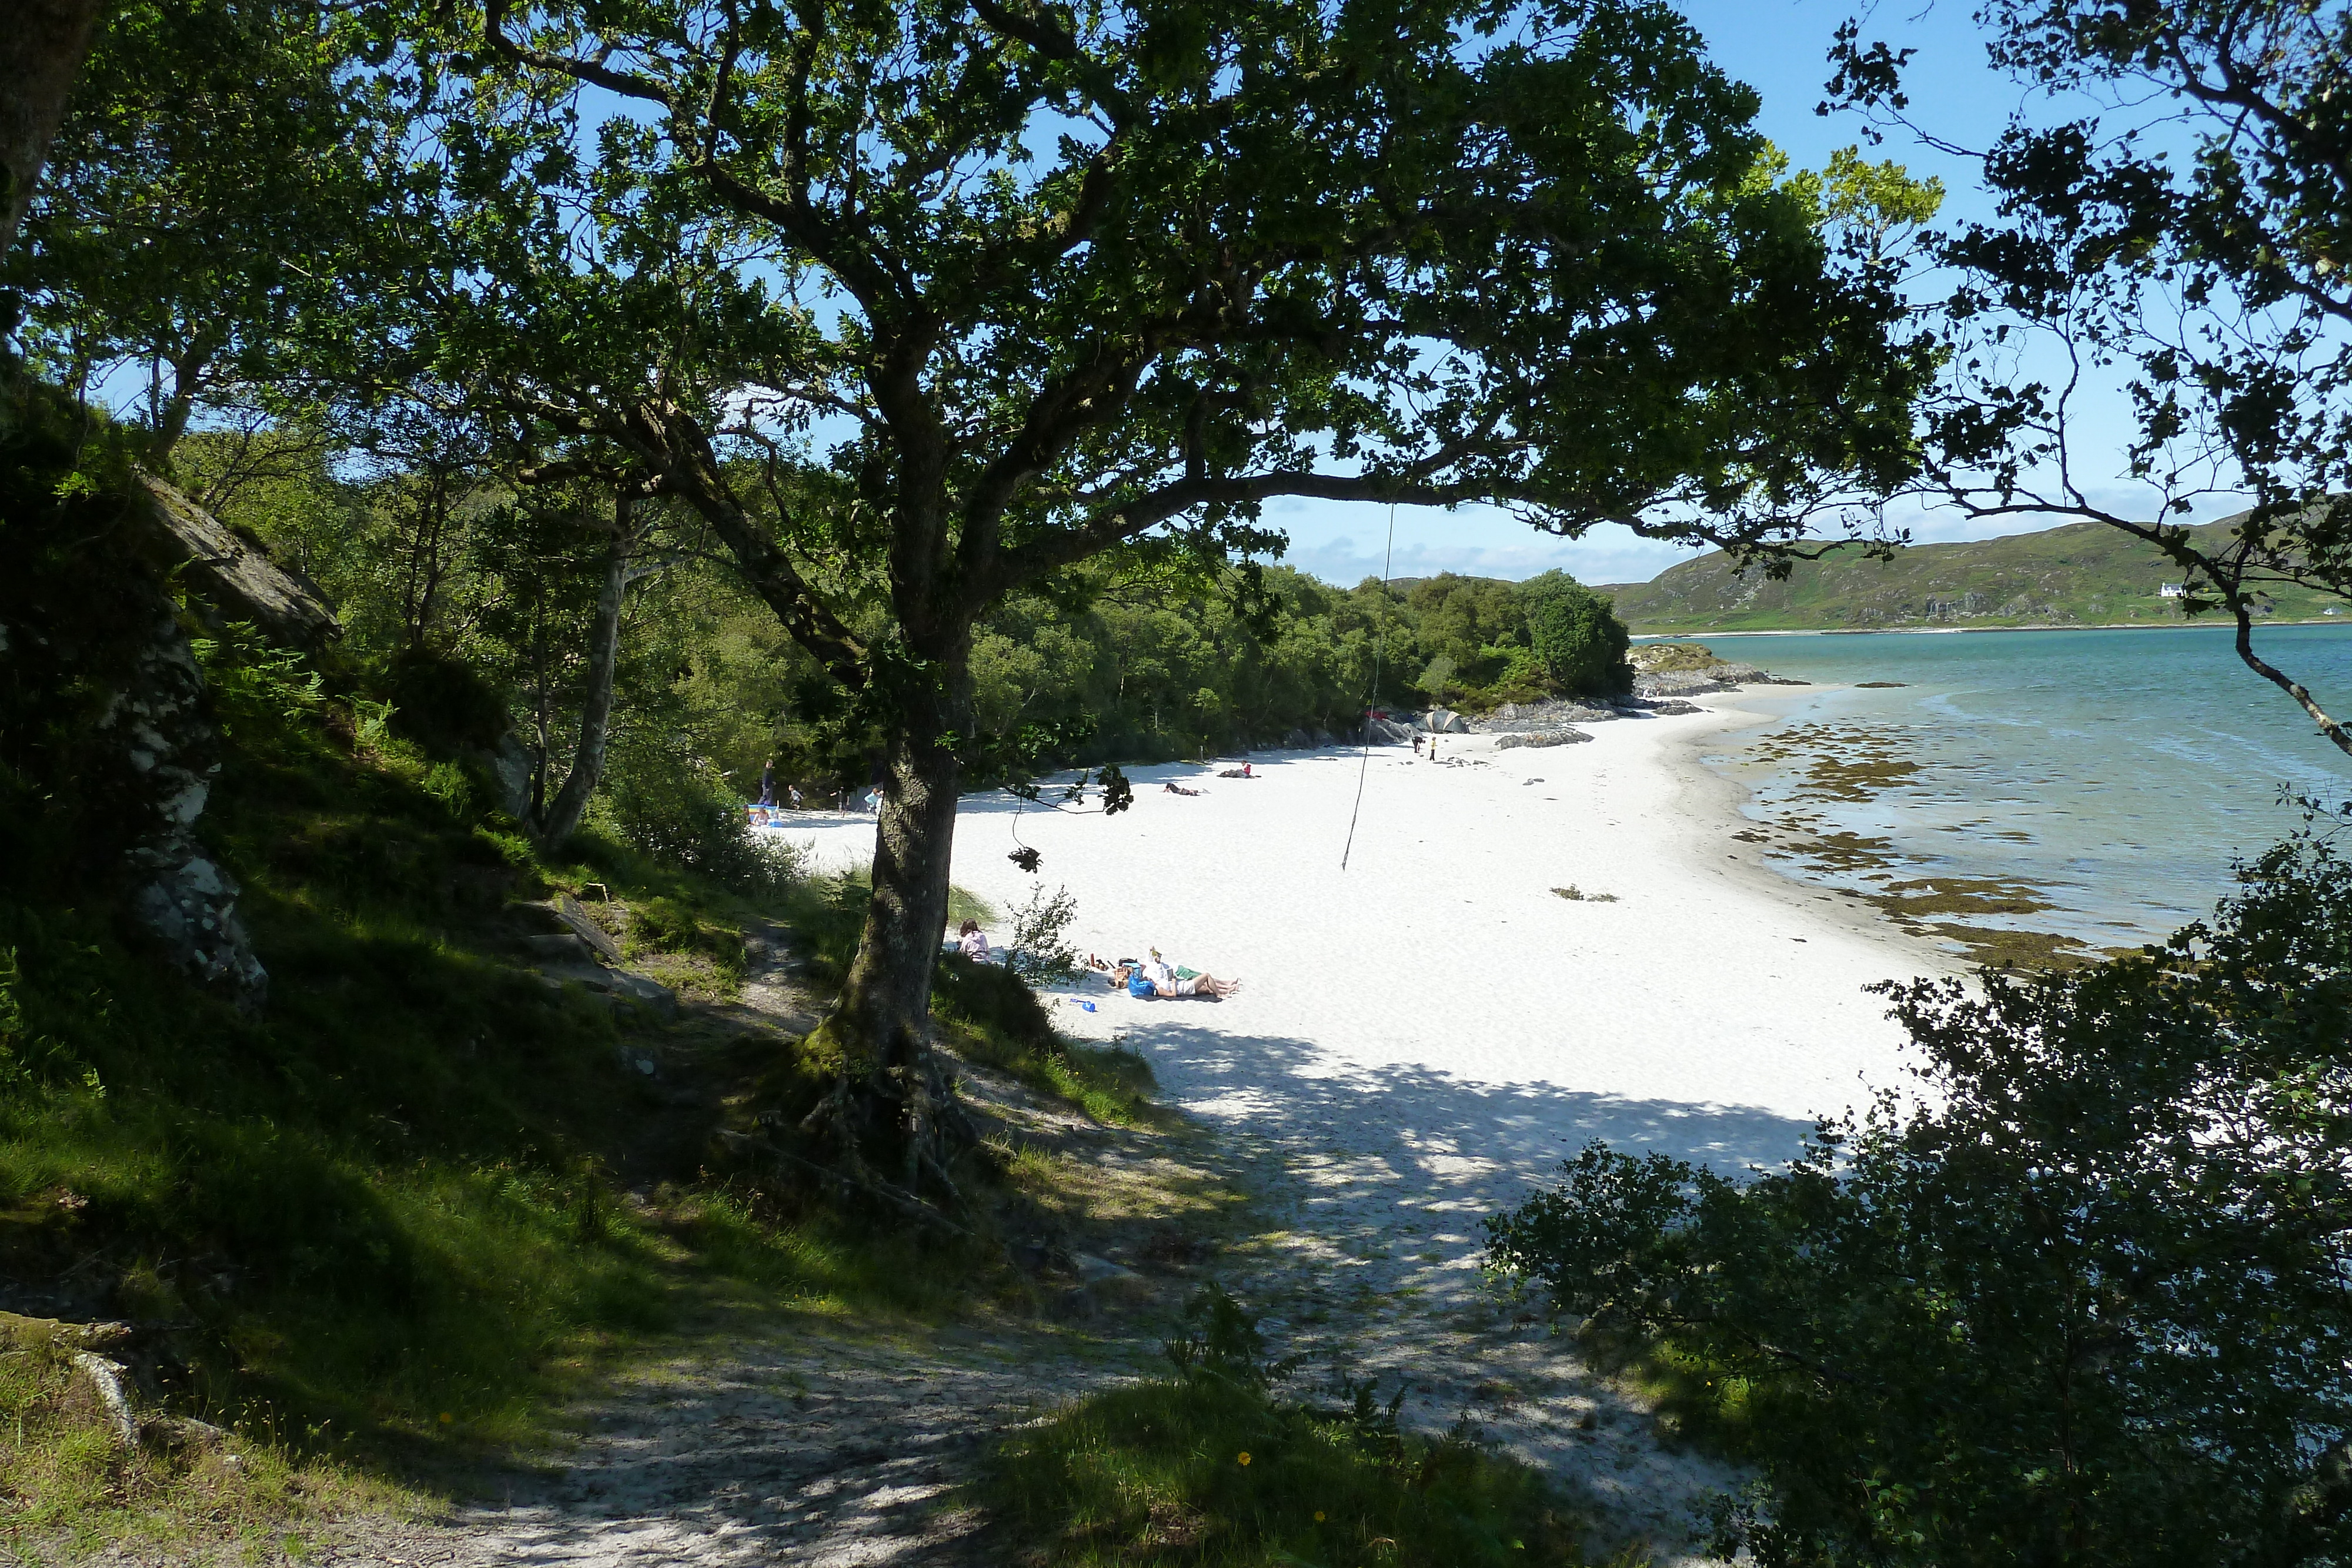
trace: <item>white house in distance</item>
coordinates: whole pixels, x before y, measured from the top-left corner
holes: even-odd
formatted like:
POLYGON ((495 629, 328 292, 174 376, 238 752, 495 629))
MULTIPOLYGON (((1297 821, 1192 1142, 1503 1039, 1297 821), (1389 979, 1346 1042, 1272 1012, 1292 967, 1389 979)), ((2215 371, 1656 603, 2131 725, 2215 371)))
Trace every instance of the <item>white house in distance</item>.
POLYGON ((2178 599, 2183 597, 2185 592, 2185 584, 2168 582, 2160 584, 2158 591, 2160 598, 2168 599, 2178 599))

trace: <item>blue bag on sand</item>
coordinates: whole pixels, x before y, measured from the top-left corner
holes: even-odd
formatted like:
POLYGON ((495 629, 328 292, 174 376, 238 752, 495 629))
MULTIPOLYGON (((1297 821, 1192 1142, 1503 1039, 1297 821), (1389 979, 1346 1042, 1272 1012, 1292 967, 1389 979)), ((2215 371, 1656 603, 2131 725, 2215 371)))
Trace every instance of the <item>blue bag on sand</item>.
POLYGON ((1130 996, 1141 998, 1148 998, 1155 995, 1152 980, 1139 968, 1131 973, 1127 987, 1130 996))

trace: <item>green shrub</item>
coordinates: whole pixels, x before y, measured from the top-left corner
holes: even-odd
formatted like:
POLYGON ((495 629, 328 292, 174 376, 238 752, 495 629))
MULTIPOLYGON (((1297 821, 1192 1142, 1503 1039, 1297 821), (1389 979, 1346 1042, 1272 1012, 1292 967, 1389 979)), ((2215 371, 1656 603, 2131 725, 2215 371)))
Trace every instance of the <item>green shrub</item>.
POLYGON ((1556 570, 1519 584, 1518 594, 1526 612, 1530 646, 1558 690, 1571 695, 1609 695, 1631 691, 1633 673, 1626 658, 1630 635, 1615 615, 1611 601, 1556 570))
POLYGON ((1066 887, 1059 887, 1049 895, 1041 882, 1034 886, 1029 900, 1013 911, 1005 967, 1033 986, 1064 983, 1081 974, 1082 966, 1066 934, 1076 915, 1075 900, 1066 887))
POLYGON ((750 899, 772 899, 782 895, 801 873, 799 856, 791 847, 756 833, 734 791, 708 767, 639 746, 620 755, 604 784, 612 821, 631 845, 664 863, 698 875, 750 899))
POLYGON ((511 718, 507 698, 472 665, 461 659, 411 646, 394 653, 383 670, 384 696, 392 704, 391 725, 395 733, 420 743, 431 756, 446 757, 460 750, 488 751, 509 733, 511 718))
POLYGON ((1859 1122, 1828 1123, 1790 1167, 1740 1182, 1656 1155, 1639 1159, 1595 1144, 1567 1167, 1563 1185, 1489 1222, 1489 1260, 1548 1291, 1558 1312, 1614 1334, 1664 1339, 1699 1416, 1761 1471, 1757 1490, 1718 1511, 1719 1549, 1745 1548, 1763 1568, 1968 1568, 2034 1563, 2144 1566, 2339 1563, 2352 1555, 2351 1346, 2352 1127, 2352 868, 2324 835, 2305 835, 2242 870, 2240 893, 2164 946, 2061 973, 1886 987, 1923 1061, 1930 1100, 1914 1110, 1885 1099, 1859 1122))
POLYGON ((1400 1432, 1394 1399, 1382 1407, 1367 1385, 1342 1384, 1344 1404, 1324 1409, 1280 1401, 1271 1391, 1283 1369, 1265 1364, 1252 1317, 1214 1290, 1190 1309, 1197 1331, 1170 1346, 1176 1375, 1088 1397, 1042 1426, 1017 1430, 992 1452, 982 1492, 991 1509, 1049 1565, 1183 1563, 1188 1568, 1263 1568, 1299 1563, 1453 1568, 1580 1563, 1577 1529, 1534 1471, 1486 1450, 1461 1430, 1433 1440, 1400 1432))

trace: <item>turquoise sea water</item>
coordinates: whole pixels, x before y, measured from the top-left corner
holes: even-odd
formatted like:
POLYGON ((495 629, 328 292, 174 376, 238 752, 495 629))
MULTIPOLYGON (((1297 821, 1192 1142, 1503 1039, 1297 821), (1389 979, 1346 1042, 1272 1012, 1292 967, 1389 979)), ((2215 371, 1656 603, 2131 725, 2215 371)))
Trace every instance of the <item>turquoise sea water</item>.
MULTIPOLYGON (((2159 936, 2206 913, 2229 887, 2231 860, 2258 852, 2298 825, 2298 811, 2279 802, 2281 787, 2337 802, 2352 797, 2352 762, 2328 744, 2292 700, 2238 662, 2226 626, 2170 629, 1725 637, 1709 643, 1722 656, 1843 690, 1770 692, 1779 723, 1736 737, 1712 760, 1757 789, 1750 813, 1761 822, 1797 814, 1884 844, 1887 875, 2021 879, 2040 884, 2054 909, 2001 923, 2060 932, 2105 947, 2159 936), (1918 770, 1889 784, 1823 789, 1823 755, 1907 759, 1918 770), (1853 689, 1863 680, 1905 682, 1899 689, 1853 689)), ((2352 720, 2352 625, 2258 628, 2256 652, 2304 683, 2330 714, 2352 720)), ((1864 885, 1864 871, 1815 868, 1812 878, 1864 885)))

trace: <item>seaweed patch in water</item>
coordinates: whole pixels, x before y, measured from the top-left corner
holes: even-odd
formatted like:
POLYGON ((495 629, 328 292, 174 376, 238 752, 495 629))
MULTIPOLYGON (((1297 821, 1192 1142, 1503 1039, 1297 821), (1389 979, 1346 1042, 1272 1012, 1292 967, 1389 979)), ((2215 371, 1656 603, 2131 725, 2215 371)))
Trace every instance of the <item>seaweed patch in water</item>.
MULTIPOLYGON (((1770 858, 1795 861, 1840 895, 1869 903, 1906 935, 1958 947, 1974 963, 2000 968, 2069 967, 2102 956, 2101 949, 2058 933, 1970 923, 1971 919, 1999 921, 2059 908, 2043 884, 2018 878, 1919 875, 1920 862, 1899 852, 1892 839, 1832 826, 1822 814, 1786 808, 1769 823, 1778 839, 1749 828, 1730 835, 1744 842, 1773 844, 1770 858)), ((1931 780, 1908 755, 1908 737, 1890 727, 1806 725, 1768 737, 1750 748, 1742 761, 1794 766, 1795 775, 1778 796, 1782 806, 1865 802, 1898 786, 1950 786, 1973 770, 1965 763, 1937 768, 1931 780)), ((1980 818, 1954 829, 2014 841, 2032 841, 2015 830, 1985 833, 1991 821, 1980 818)))
POLYGON ((1977 927, 1948 923, 1929 926, 1907 927, 1917 934, 1934 936, 1960 946, 1973 963, 1994 968, 2053 969, 2076 967, 2107 956, 2074 938, 2048 932, 1977 927))
POLYGON ((1889 883, 1871 897, 1873 902, 1900 918, 1915 919, 1930 915, 2027 915, 2056 907, 2053 902, 2042 896, 2035 883, 1987 878, 1930 877, 1889 883))

